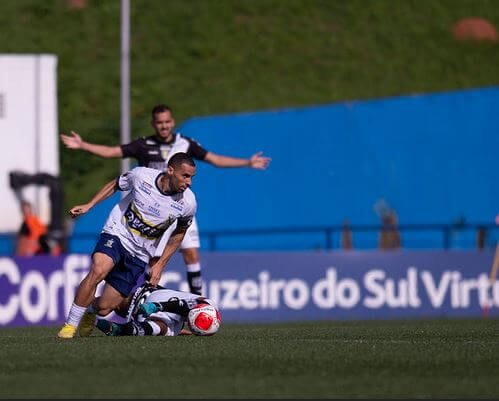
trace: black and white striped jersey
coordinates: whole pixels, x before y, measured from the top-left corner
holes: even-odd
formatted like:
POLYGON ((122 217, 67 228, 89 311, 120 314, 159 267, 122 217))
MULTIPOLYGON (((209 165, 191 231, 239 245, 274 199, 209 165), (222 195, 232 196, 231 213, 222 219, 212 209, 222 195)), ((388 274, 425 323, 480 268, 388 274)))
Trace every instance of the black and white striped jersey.
POLYGON ((159 141, 155 135, 140 138, 121 146, 123 158, 131 157, 137 159, 139 166, 152 168, 164 171, 166 169, 168 161, 173 155, 179 152, 185 152, 191 157, 197 160, 203 160, 208 152, 196 141, 179 133, 173 134, 173 140, 167 143, 159 141))
MULTIPOLYGON (((134 320, 140 322, 147 319, 138 313, 139 307, 143 302, 166 302, 175 299, 181 300, 187 303, 190 310, 198 303, 206 303, 216 307, 215 302, 211 299, 203 297, 197 294, 187 292, 171 290, 160 286, 153 288, 145 284, 137 288, 130 302, 127 315, 127 321, 134 320)), ((166 336, 174 336, 179 335, 187 318, 177 313, 161 311, 151 314, 150 319, 163 321, 167 328, 166 336)))

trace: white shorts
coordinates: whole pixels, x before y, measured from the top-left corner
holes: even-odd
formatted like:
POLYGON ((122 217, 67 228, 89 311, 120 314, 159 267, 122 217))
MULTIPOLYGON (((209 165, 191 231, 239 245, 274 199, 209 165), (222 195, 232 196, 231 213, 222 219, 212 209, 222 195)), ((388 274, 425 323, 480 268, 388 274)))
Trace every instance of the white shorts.
MULTIPOLYGON (((191 224, 187 230, 183 240, 179 247, 180 249, 195 248, 200 248, 200 242, 198 229, 196 217, 194 217, 191 224)), ((162 236, 154 254, 155 257, 159 257, 162 253, 171 234, 176 227, 177 223, 175 221, 162 236)))

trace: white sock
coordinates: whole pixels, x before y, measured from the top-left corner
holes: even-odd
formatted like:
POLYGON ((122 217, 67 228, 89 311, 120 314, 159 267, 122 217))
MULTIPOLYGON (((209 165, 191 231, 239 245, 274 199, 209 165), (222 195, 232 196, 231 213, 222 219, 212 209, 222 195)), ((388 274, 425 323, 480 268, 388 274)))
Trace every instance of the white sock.
POLYGON ((81 320, 81 319, 87 308, 88 307, 83 307, 76 305, 73 301, 68 317, 66 321, 66 323, 70 324, 76 327, 78 326, 81 320))
POLYGON ((192 273, 195 272, 199 272, 201 269, 200 263, 198 261, 197 263, 187 264, 186 265, 187 271, 192 273))

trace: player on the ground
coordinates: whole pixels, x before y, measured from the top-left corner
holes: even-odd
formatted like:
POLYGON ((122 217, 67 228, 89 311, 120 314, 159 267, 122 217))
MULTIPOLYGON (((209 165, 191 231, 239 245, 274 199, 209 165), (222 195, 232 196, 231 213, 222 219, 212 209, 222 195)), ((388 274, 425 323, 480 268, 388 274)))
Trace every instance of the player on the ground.
MULTIPOLYGON (((97 319, 97 327, 108 336, 174 336, 193 333, 186 326, 187 318, 190 310, 202 303, 216 307, 213 300, 191 293, 166 289, 160 286, 152 287, 148 284, 144 284, 136 289, 135 293, 123 301, 114 312, 127 319, 127 323, 117 323, 102 319, 97 319)), ((219 327, 220 317, 217 322, 211 334, 215 333, 219 327)))
MULTIPOLYGON (((216 154, 206 150, 195 140, 174 132, 175 124, 171 108, 165 105, 158 105, 153 108, 151 124, 155 131, 154 135, 139 138, 130 143, 117 146, 109 146, 94 144, 86 142, 75 132, 71 130, 71 136, 62 134, 60 136, 67 148, 74 149, 80 149, 105 158, 136 158, 140 166, 143 166, 164 170, 169 158, 177 152, 184 152, 195 159, 200 160, 221 168, 238 167, 247 167, 255 169, 266 169, 271 160, 269 157, 263 157, 261 152, 256 153, 248 159, 237 158, 216 154)), ((199 252, 200 243, 196 218, 189 228, 180 247, 187 270, 187 279, 191 293, 202 294, 201 266, 199 252)), ((163 247, 167 243, 169 233, 174 229, 173 225, 166 234, 158 247, 156 257, 160 255, 163 247)))
POLYGON ((149 262, 155 253, 158 242, 168 227, 177 222, 176 226, 160 257, 150 267, 148 283, 157 285, 165 265, 179 246, 195 214, 197 206, 195 197, 190 188, 195 171, 195 162, 184 152, 177 154, 169 160, 168 166, 165 172, 143 167, 137 167, 105 185, 88 203, 74 207, 69 211, 73 219, 87 212, 99 202, 111 196, 116 190, 129 191, 126 197, 119 202, 111 211, 101 233, 92 255, 92 264, 89 272, 79 285, 65 324, 58 333, 59 338, 73 338, 79 325, 80 336, 89 336, 94 326, 96 313, 104 317, 118 306, 130 293, 137 283, 140 276, 145 273, 149 262), (106 282, 101 296, 93 302, 97 286, 104 278, 106 282))

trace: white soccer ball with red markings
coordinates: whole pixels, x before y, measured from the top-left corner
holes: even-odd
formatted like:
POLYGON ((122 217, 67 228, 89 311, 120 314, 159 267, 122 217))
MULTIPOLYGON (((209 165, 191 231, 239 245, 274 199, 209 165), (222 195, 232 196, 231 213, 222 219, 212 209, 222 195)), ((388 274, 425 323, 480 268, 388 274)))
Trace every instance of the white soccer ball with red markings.
POLYGON ((189 311, 187 319, 188 325, 193 334, 204 336, 209 336, 215 334, 218 330, 220 326, 221 322, 221 317, 219 312, 217 308, 211 305, 207 304, 198 304, 193 308, 189 311))

